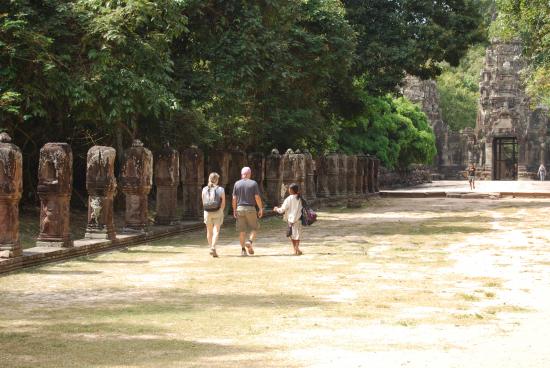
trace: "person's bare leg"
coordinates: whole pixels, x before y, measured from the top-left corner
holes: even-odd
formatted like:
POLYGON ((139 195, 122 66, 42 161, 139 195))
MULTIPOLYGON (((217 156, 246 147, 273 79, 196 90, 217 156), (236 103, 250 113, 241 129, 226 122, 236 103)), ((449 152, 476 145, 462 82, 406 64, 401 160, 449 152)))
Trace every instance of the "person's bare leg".
POLYGON ((239 235, 240 244, 242 249, 246 248, 245 247, 246 233, 247 232, 240 232, 239 235))
POLYGON ((294 243, 295 253, 297 255, 301 255, 303 254, 301 250, 299 248, 300 240, 294 240, 293 243, 294 243))
POLYGON ((213 224, 208 224, 206 225, 207 235, 207 241, 210 248, 212 248, 213 229, 213 224))
POLYGON ((245 242, 246 249, 247 249, 249 254, 253 255, 254 253, 254 249, 252 245, 256 238, 256 231, 251 231, 249 234, 248 238, 245 242))
POLYGON ((212 249, 216 249, 216 245, 219 237, 220 229, 220 225, 218 224, 214 224, 216 225, 213 225, 212 237, 211 246, 212 249))

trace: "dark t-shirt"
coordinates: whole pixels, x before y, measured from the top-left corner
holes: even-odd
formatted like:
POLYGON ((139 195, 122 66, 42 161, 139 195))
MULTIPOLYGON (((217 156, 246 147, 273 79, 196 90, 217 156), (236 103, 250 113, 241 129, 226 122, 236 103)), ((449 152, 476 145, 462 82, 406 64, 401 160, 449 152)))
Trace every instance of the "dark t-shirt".
POLYGON ((241 179, 235 183, 233 190, 233 196, 236 196, 237 200, 237 206, 256 206, 255 195, 260 195, 259 188, 257 182, 251 179, 241 179))
POLYGON ((474 168, 469 168, 468 171, 468 176, 475 176, 476 169, 474 168))

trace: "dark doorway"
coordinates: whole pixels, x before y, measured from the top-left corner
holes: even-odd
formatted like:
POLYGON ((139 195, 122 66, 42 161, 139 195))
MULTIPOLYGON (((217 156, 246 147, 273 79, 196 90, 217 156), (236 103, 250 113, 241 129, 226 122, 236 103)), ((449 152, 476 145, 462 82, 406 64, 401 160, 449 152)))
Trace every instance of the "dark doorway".
POLYGON ((494 180, 517 180, 518 146, 516 138, 494 138, 493 149, 493 158, 494 180))

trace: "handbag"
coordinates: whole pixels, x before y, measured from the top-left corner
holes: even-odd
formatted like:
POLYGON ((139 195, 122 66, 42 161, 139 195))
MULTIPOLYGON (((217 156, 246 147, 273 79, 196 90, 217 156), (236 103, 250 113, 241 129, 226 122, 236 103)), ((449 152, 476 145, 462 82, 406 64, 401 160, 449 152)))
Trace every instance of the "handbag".
POLYGON ((317 215, 315 211, 310 207, 309 206, 306 201, 302 198, 301 222, 303 226, 309 226, 313 224, 317 219, 317 215))

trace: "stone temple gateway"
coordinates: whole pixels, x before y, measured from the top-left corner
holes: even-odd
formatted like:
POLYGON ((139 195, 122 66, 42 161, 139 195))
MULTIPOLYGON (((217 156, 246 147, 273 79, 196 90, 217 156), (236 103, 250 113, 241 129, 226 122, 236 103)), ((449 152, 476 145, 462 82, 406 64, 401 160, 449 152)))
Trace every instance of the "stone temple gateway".
POLYGON ((470 163, 475 163, 482 178, 496 180, 531 180, 535 178, 540 163, 546 164, 550 162, 549 142, 550 138, 548 108, 540 106, 533 108, 521 82, 521 72, 524 66, 521 43, 517 41, 505 42, 494 40, 487 49, 483 68, 480 74, 480 94, 478 114, 475 129, 467 128, 459 132, 452 132, 442 119, 439 104, 439 95, 434 81, 422 81, 413 77, 407 77, 404 82, 403 94, 414 102, 419 103, 428 116, 436 137, 438 155, 433 165, 436 172, 446 179, 454 179, 463 178, 463 172, 470 163))

